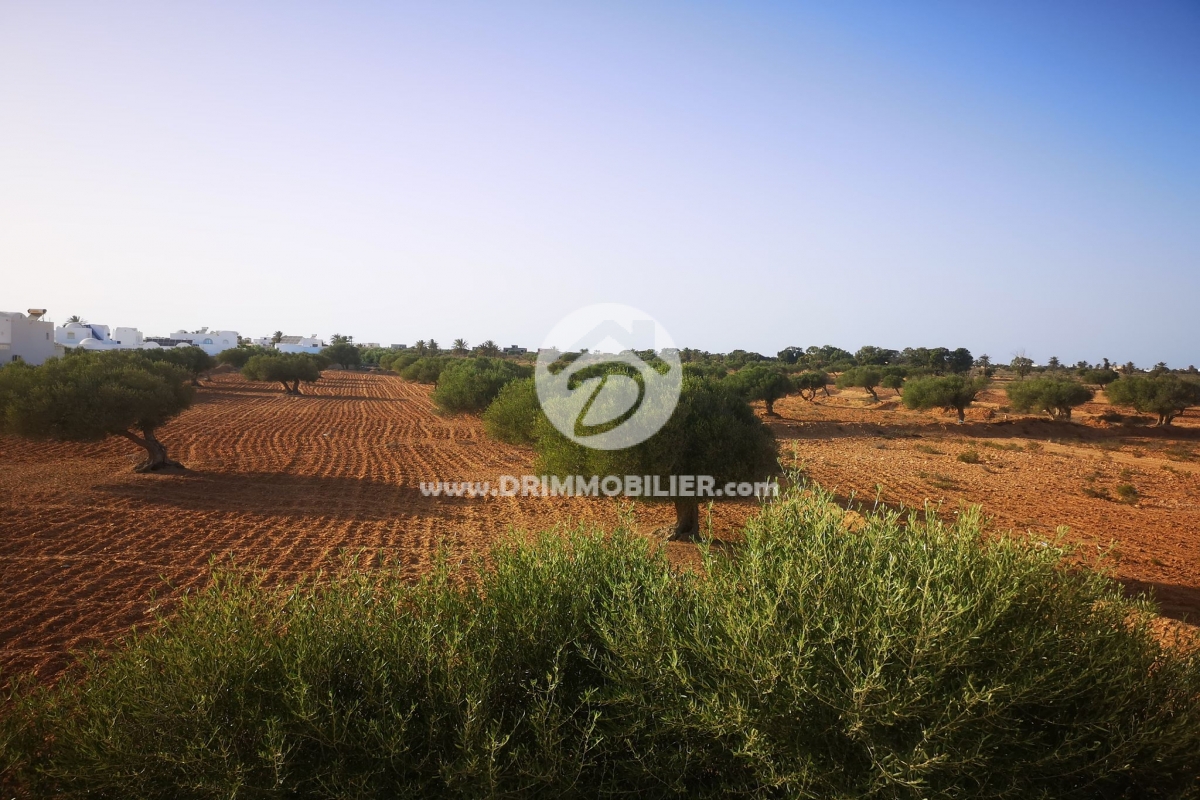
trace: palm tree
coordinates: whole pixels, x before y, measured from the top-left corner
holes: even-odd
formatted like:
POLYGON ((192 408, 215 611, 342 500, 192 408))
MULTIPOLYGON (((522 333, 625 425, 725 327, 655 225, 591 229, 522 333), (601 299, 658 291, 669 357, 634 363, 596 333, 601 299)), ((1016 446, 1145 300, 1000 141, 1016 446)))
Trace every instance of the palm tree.
POLYGON ((438 344, 435 340, 431 338, 426 343, 431 355, 435 356, 439 353, 439 348, 438 344))
POLYGON ((87 320, 79 315, 72 315, 67 318, 66 322, 69 323, 87 324, 87 320))
POLYGON ((466 340, 462 338, 458 338, 453 341, 453 352, 457 355, 465 355, 468 351, 468 344, 466 340))
POLYGON ((478 346, 478 349, 481 354, 485 356, 494 357, 498 355, 500 350, 497 344, 493 341, 489 339, 478 346))
POLYGON ((283 335, 282 331, 278 330, 272 335, 271 339, 272 343, 276 344, 281 342, 284 335, 283 335))
POLYGON ((426 355, 427 351, 427 346, 425 340, 422 339, 417 341, 414 348, 418 356, 422 356, 426 355))

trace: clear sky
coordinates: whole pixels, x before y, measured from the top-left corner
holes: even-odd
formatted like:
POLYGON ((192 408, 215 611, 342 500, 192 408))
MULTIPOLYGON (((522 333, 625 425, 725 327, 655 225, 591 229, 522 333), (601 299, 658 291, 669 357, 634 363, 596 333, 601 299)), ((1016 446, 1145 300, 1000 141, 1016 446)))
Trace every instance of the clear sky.
POLYGON ((1035 359, 1200 362, 1200 5, 1195 2, 791 3, 68 3, 0 1, 0 309, 47 307, 59 323, 70 313, 155 334, 204 325, 255 334, 344 334, 387 344, 432 337, 536 346, 561 316, 589 302, 637 305, 658 319, 681 346, 774 353, 787 345, 963 346, 1005 361, 1022 348, 1035 359))

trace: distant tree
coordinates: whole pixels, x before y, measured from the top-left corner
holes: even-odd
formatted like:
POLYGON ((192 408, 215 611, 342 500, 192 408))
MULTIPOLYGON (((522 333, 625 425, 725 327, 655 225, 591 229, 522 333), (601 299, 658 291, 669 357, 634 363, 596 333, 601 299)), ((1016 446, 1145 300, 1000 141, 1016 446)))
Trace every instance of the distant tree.
POLYGON ((1012 408, 1019 412, 1026 413, 1031 411, 1047 413, 1056 420, 1070 420, 1072 408, 1093 400, 1094 392, 1082 384, 1066 378, 1040 377, 1030 380, 1014 382, 1007 387, 1007 394, 1012 408))
POLYGON ((983 353, 975 362, 975 366, 977 366, 986 369, 992 366, 992 363, 989 355, 983 353))
MULTIPOLYGON (((804 353, 803 349, 795 346, 790 346, 782 350, 777 353, 777 359, 782 363, 790 365, 798 362, 804 353)), ((694 359, 688 358, 689 361, 694 359)))
POLYGON ((336 333, 331 340, 333 344, 322 349, 321 353, 330 360, 330 362, 344 369, 359 366, 361 362, 361 353, 359 348, 348 341, 348 337, 339 338, 336 333))
POLYGON ((827 386, 829 382, 829 377, 826 373, 816 370, 808 370, 794 377, 794 385, 802 398, 811 402, 815 399, 817 391, 824 391, 828 394, 827 386))
POLYGON ((1136 366, 1133 361, 1128 361, 1124 366, 1119 368, 1119 371, 1125 375, 1132 375, 1138 371, 1136 366))
POLYGON ((530 445, 535 443, 541 410, 535 383, 532 378, 524 378, 511 381, 505 384, 484 411, 482 418, 487 433, 494 438, 511 444, 530 445))
POLYGON ((854 358, 855 363, 860 366, 885 366, 894 363, 899 357, 899 351, 867 345, 862 347, 855 353, 854 358))
POLYGON ((1010 363, 1010 369, 1015 372, 1022 379, 1029 375, 1033 368, 1034 362, 1029 358, 1023 354, 1019 354, 1014 357, 1010 363))
POLYGON ((272 356, 264 355, 257 355, 250 358, 242 369, 243 376, 250 380, 258 381, 281 382, 287 395, 301 395, 300 382, 316 382, 319 378, 321 369, 319 360, 307 354, 281 354, 272 356))
POLYGON ((426 346, 427 346, 429 355, 433 356, 437 356, 439 354, 440 350, 438 343, 432 338, 426 341, 426 346))
POLYGON ((162 361, 174 364, 184 369, 190 375, 192 386, 199 386, 199 379, 217 366, 217 361, 202 349, 195 346, 186 346, 160 349, 150 349, 139 351, 143 356, 152 361, 162 361))
POLYGON ((1159 361, 1150 372, 1151 375, 1158 375, 1166 373, 1170 371, 1166 363, 1161 361, 1159 361))
MULTIPOLYGON (((353 344, 353 336, 343 335, 335 333, 331 336, 330 345, 353 344)), ((334 363, 340 363, 335 360, 334 363)))
POLYGON ((774 402, 797 390, 793 380, 781 370, 775 367, 764 365, 753 365, 744 367, 726 378, 725 383, 734 391, 748 401, 762 400, 765 404, 767 416, 776 416, 773 407, 774 402))
POLYGON ((965 409, 973 403, 977 396, 987 385, 986 379, 969 379, 959 374, 942 377, 926 377, 907 380, 904 388, 903 403, 907 408, 917 410, 943 409, 947 411, 955 410, 960 424, 965 421, 965 409))
POLYGON ((1061 365, 1060 361, 1057 356, 1053 356, 1048 359, 1047 365, 1047 369, 1052 371, 1056 371, 1060 369, 1061 365))
MULTIPOLYGON (((712 476, 718 488, 730 482, 753 482, 765 479, 777 469, 777 448, 771 431, 755 414, 746 401, 724 385, 707 379, 685 378, 675 411, 662 429, 641 443, 624 449, 604 450, 585 447, 566 438, 547 422, 538 425, 536 440, 538 473, 559 476, 648 476, 664 489, 668 487, 671 476, 712 476)), ((672 538, 690 540, 699 533, 699 497, 675 497, 676 523, 672 538)))
POLYGON ((441 409, 452 413, 479 412, 488 407, 507 383, 531 376, 532 368, 503 359, 478 357, 471 359, 455 359, 441 370, 432 397, 435 404, 441 409))
POLYGON ((812 369, 831 368, 832 364, 847 363, 853 366, 853 356, 850 352, 832 345, 810 346, 805 351, 805 363, 812 369))
POLYGON ((420 339, 415 343, 414 350, 417 355, 423 357, 429 353, 428 347, 424 339, 420 339))
POLYGON ((276 344, 281 343, 284 335, 280 330, 275 331, 271 338, 271 343, 276 344))
POLYGON ((462 338, 457 338, 453 341, 452 350, 455 355, 461 356, 466 355, 469 351, 468 344, 466 340, 462 338))
POLYGON ((220 364, 228 364, 240 370, 250 358, 256 355, 265 355, 270 356, 281 355, 280 351, 270 348, 255 346, 240 346, 222 351, 214 359, 220 364))
POLYGON ((37 368, 18 363, 0 369, 0 431, 34 439, 68 441, 98 441, 110 436, 122 436, 145 450, 147 457, 134 468, 137 473, 182 466, 168 457, 166 447, 157 439, 155 430, 190 406, 195 395, 184 369, 164 361, 152 361, 133 351, 89 353, 83 350, 69 358, 53 358, 37 368))
POLYGON ((87 320, 79 315, 71 315, 66 319, 66 323, 87 324, 87 320))
POLYGON ((1106 391, 1109 401, 1116 405, 1132 406, 1141 413, 1152 413, 1158 417, 1156 426, 1163 427, 1170 426, 1173 419, 1190 407, 1200 405, 1200 383, 1169 373, 1154 376, 1126 375, 1108 385, 1106 391))
POLYGON ((974 363, 973 357, 968 349, 960 347, 948 353, 945 357, 945 361, 946 369, 953 373, 960 374, 966 373, 970 371, 974 363))
POLYGON ((1082 372, 1081 377, 1085 384, 1096 385, 1103 388, 1119 378, 1119 374, 1115 371, 1111 369, 1089 369, 1082 372))
POLYGON ((898 396, 904 384, 905 378, 903 372, 897 369, 889 369, 884 371, 880 383, 881 387, 887 389, 893 389, 898 396))
POLYGON ((837 387, 842 388, 852 387, 865 389, 874 400, 878 401, 878 396, 875 390, 880 384, 883 377, 882 371, 876 367, 856 367, 841 374, 837 380, 837 387))
POLYGON ((399 373, 403 379, 421 383, 434 384, 438 381, 442 372, 449 364, 449 359, 445 357, 425 357, 418 359, 402 369, 399 373))
POLYGON ((480 344, 477 348, 478 353, 483 356, 490 357, 495 357, 500 355, 500 347, 493 341, 489 339, 480 344))

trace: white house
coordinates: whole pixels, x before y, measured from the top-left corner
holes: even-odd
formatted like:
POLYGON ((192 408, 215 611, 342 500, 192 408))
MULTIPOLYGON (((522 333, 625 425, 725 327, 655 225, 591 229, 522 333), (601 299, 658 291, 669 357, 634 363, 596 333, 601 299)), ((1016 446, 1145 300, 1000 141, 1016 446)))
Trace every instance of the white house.
POLYGON ((226 330, 210 331, 205 327, 194 333, 181 330, 170 334, 170 338, 180 341, 188 342, 200 348, 210 355, 216 355, 225 350, 236 348, 239 342, 239 335, 237 331, 226 330))
POLYGON ((314 336, 307 337, 291 336, 284 336, 281 341, 275 344, 276 349, 284 353, 309 353, 314 354, 318 353, 326 346, 324 341, 314 336))
POLYGON ((111 342, 109 326, 88 323, 68 322, 54 330, 54 341, 65 347, 74 348, 86 340, 91 339, 102 344, 111 342))
POLYGON ((16 361, 23 361, 35 366, 40 365, 57 353, 53 323, 40 319, 45 313, 45 309, 29 309, 28 315, 18 312, 0 312, 0 364, 16 361))

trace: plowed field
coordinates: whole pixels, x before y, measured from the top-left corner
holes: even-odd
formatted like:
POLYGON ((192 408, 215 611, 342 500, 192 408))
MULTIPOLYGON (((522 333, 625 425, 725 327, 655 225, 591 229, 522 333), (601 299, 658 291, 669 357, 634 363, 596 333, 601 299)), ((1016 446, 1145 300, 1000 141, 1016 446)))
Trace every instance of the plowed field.
MULTIPOLYGON (((195 406, 159 433, 172 455, 190 468, 186 474, 137 475, 129 471, 139 457, 127 443, 113 440, 94 445, 42 444, 0 437, 0 668, 52 674, 63 666, 68 649, 107 640, 151 618, 155 604, 203 583, 211 559, 234 555, 241 563, 257 563, 274 580, 287 581, 336 564, 343 551, 399 560, 415 577, 427 566, 441 540, 459 555, 484 547, 511 529, 539 529, 570 520, 612 523, 619 508, 616 500, 584 498, 425 498, 417 488, 422 481, 488 481, 532 471, 533 452, 488 440, 476 417, 439 417, 429 400, 429 388, 374 373, 329 372, 302 397, 286 397, 276 388, 224 374, 206 383, 195 406)), ((811 476, 843 496, 911 505, 933 502, 949 513, 960 503, 981 503, 998 526, 1052 535, 1057 525, 1070 526, 1069 538, 1090 548, 1112 546, 1120 577, 1157 590, 1169 615, 1200 614, 1200 417, 1185 417, 1176 431, 1105 425, 1096 416, 1110 409, 1098 403, 1083 409, 1079 426, 995 416, 957 427, 949 418, 906 412, 889 399, 875 405, 848 391, 811 404, 794 397, 775 404, 780 417, 771 419, 786 456, 803 463, 811 476), (1116 499, 1119 484, 1135 486, 1138 496, 1129 503, 1116 499), (978 453, 980 463, 964 463, 956 457, 968 449, 978 453)), ((718 504, 713 523, 719 536, 734 531, 753 505, 718 504)), ((637 510, 639 527, 651 531, 671 521, 669 507, 642 505, 637 510)), ((686 558, 688 545, 671 544, 673 554, 686 558)), ((1002 396, 985 398, 985 406, 999 407, 1002 396)))

